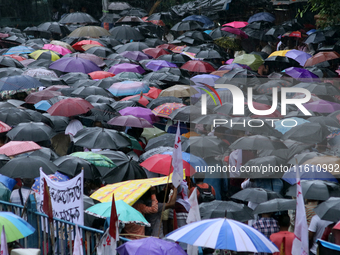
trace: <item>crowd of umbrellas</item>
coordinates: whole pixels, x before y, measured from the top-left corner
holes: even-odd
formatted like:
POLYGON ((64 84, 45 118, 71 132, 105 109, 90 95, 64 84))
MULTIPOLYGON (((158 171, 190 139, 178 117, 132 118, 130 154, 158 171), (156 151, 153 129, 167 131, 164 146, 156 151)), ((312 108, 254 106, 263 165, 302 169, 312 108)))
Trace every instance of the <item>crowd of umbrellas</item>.
MULTIPOLYGON (((39 167, 54 180, 65 181, 84 171, 85 180, 99 179, 101 183, 123 187, 131 181, 168 175, 171 167, 176 128, 169 132, 176 122, 184 123, 182 134, 190 132, 191 136, 182 137, 183 163, 186 176, 193 176, 198 168, 208 167, 210 158, 223 158, 235 149, 256 151, 256 157, 247 162, 245 166, 284 166, 288 170, 280 175, 272 172, 254 174, 251 178, 281 178, 287 188, 281 194, 260 188, 248 188, 233 194, 228 201, 217 200, 200 205, 201 221, 190 224, 171 233, 166 237, 171 240, 214 249, 248 252, 273 252, 278 251, 270 241, 254 229, 242 223, 252 219, 258 214, 295 210, 296 202, 292 197, 296 196, 296 171, 300 171, 304 199, 324 201, 314 210, 321 219, 338 222, 340 218, 340 186, 336 178, 339 174, 340 122, 340 91, 337 79, 340 56, 336 42, 340 30, 336 28, 308 31, 296 19, 274 26, 275 18, 271 13, 257 13, 246 21, 235 21, 216 28, 211 20, 204 16, 192 15, 172 26, 172 33, 184 31, 171 42, 161 41, 164 30, 163 14, 158 12, 147 18, 145 11, 122 4, 112 5, 114 12, 104 15, 101 21, 116 24, 109 30, 93 25, 98 22, 86 13, 70 13, 57 22, 49 22, 22 30, 6 27, 0 29, 1 46, 0 67, 0 132, 4 144, 0 148, 0 174, 10 178, 39 178, 39 167), (229 89, 214 89, 216 84, 231 84, 243 89, 245 96, 249 87, 253 88, 253 106, 259 110, 271 109, 273 87, 280 93, 282 88, 304 88, 312 94, 311 99, 302 105, 312 114, 307 116, 293 104, 286 107, 287 114, 283 116, 280 102, 276 111, 266 116, 254 115, 249 109, 245 100, 245 116, 234 116, 232 95, 229 89), (274 42, 287 37, 297 43, 302 38, 305 44, 324 44, 313 55, 297 49, 275 51, 270 54, 253 51, 255 41, 274 42), (216 44, 215 40, 224 37, 240 40, 246 53, 234 58, 227 54, 226 49, 216 44), (141 136, 147 140, 146 148, 142 148, 138 138, 127 132, 127 127, 142 131, 141 136), (227 123, 251 120, 252 126, 222 124, 213 131, 214 119, 227 123), (207 100, 207 115, 202 115, 201 98, 205 93, 211 96, 207 100), (236 234, 244 237, 245 242, 229 241, 224 236, 236 234), (70 133, 73 146, 87 151, 68 150, 70 142, 62 143, 70 133), (256 73, 262 65, 273 71, 266 76, 256 73), (80 120, 84 127, 75 127, 68 125, 75 119, 80 120), (246 206, 246 201, 260 204, 253 210, 246 206), (59 40, 45 39, 58 35, 66 36, 59 40), (207 242, 206 238, 213 230, 216 234, 207 242), (271 125, 267 118, 278 120, 271 125), (219 95, 221 104, 214 95, 215 91, 219 95), (141 152, 139 156, 132 150, 141 152), (324 146, 315 148, 315 144, 324 146)), ((150 227, 142 214, 133 208, 133 204, 123 200, 117 200, 116 205, 121 223, 134 222, 150 227)), ((168 254, 185 254, 177 244, 160 239, 134 241, 135 248, 128 254, 138 254, 138 248, 152 244, 156 251, 168 246, 168 254)), ((102 202, 87 209, 87 213, 100 218, 109 217, 112 203, 98 199, 102 202)), ((29 226, 19 228, 25 222, 17 216, 8 227, 18 229, 14 237, 6 237, 9 242, 33 233, 29 226)), ((9 200, 10 188, 0 182, 0 199, 9 200)), ((100 188, 91 196, 97 200, 104 191, 100 188)), ((301 98, 300 93, 292 93, 289 98, 301 98)), ((0 217, 9 218, 14 216, 1 212, 0 217)), ((38 179, 32 190, 39 192, 38 179)), ((125 255, 123 249, 129 242, 117 251, 125 255)), ((249 177, 241 173, 240 178, 249 177)))

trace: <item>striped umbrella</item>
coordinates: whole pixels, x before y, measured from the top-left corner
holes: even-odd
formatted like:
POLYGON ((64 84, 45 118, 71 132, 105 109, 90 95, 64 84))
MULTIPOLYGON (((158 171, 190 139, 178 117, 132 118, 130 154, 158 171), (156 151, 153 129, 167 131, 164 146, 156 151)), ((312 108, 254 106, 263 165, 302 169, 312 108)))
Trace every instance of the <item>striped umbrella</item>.
POLYGON ((0 229, 5 228, 7 243, 12 242, 16 240, 21 239, 30 235, 34 233, 35 229, 27 222, 23 219, 16 215, 11 212, 0 212, 0 229))
POLYGON ((228 250, 240 252, 257 252, 273 253, 279 251, 276 246, 261 233, 255 229, 245 224, 234 220, 223 218, 219 218, 215 219, 209 219, 196 222, 186 225, 168 234, 166 238, 173 240, 173 241, 186 243, 191 245, 216 249, 228 250))

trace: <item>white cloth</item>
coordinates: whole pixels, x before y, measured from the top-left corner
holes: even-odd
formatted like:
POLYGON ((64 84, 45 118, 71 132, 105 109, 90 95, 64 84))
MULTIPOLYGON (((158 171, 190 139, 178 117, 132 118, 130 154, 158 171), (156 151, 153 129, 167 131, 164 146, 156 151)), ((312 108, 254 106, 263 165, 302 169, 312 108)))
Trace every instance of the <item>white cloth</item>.
MULTIPOLYGON (((314 236, 313 241, 313 245, 311 249, 309 250, 314 254, 316 254, 317 246, 317 240, 321 238, 323 234, 326 227, 330 224, 332 224, 332 222, 330 221, 321 220, 319 216, 318 215, 314 215, 311 220, 311 222, 308 230, 315 233, 314 236)), ((297 219, 299 214, 297 212, 296 217, 297 219)), ((304 218, 306 219, 305 216, 304 218)), ((296 225, 295 228, 296 230, 296 225)))
POLYGON ((74 119, 72 120, 71 120, 65 130, 65 135, 69 134, 71 139, 72 142, 73 140, 73 136, 75 136, 78 131, 82 129, 83 129, 83 125, 82 124, 79 120, 74 119))
POLYGON ((83 255, 83 249, 81 237, 82 239, 82 237, 78 227, 78 225, 76 225, 76 234, 75 238, 74 245, 73 255, 83 255))
POLYGON ((176 187, 177 188, 181 183, 183 180, 183 168, 182 149, 181 145, 180 126, 180 121, 178 121, 178 124, 176 134, 175 141, 172 158, 172 165, 174 169, 173 168, 172 182, 175 188, 176 187))
POLYGON ((295 237, 293 241, 292 250, 292 255, 308 255, 309 253, 308 230, 308 226, 307 222, 304 202, 302 190, 301 186, 300 181, 299 171, 297 171, 296 177, 297 175, 296 194, 296 213, 295 226, 294 233, 295 237))
MULTIPOLYGON (((197 197, 197 189, 196 186, 193 192, 192 192, 190 197, 189 198, 190 207, 187 219, 186 221, 188 224, 193 222, 200 221, 201 219, 198 202, 197 197)), ((191 245, 188 244, 187 249, 187 254, 190 255, 197 255, 198 253, 198 247, 191 245)))
POLYGON ((232 152, 229 157, 229 165, 236 168, 236 171, 231 171, 230 174, 230 178, 238 178, 240 177, 240 173, 239 171, 242 164, 242 149, 237 149, 232 152))
POLYGON ((3 224, 1 235, 1 245, 0 254, 3 255, 9 255, 8 250, 8 248, 6 238, 5 229, 3 224))
MULTIPOLYGON (((109 227, 101 239, 99 244, 97 248, 97 255, 109 255, 116 254, 117 243, 115 239, 108 233, 109 227)), ((119 232, 117 227, 116 233, 118 234, 119 232)))

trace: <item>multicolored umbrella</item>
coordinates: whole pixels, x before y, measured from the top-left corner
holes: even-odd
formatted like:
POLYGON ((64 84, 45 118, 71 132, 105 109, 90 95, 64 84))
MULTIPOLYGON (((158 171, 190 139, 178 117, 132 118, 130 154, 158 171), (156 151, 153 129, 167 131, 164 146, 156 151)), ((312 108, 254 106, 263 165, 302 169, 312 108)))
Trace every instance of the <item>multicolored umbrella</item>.
MULTIPOLYGON (((145 226, 150 226, 150 224, 139 211, 135 209, 122 200, 116 200, 115 202, 119 221, 125 224, 129 224, 133 223, 138 224, 145 226)), ((96 204, 86 209, 85 213, 101 218, 107 218, 111 216, 111 213, 112 201, 110 202, 105 202, 96 204)))
POLYGON ((151 111, 157 116, 166 118, 170 118, 169 116, 174 110, 182 107, 186 105, 179 103, 166 103, 159 106, 158 106, 151 111))
POLYGON ((9 243, 26 237, 34 233, 35 229, 26 221, 20 217, 11 212, 0 212, 0 229, 5 228, 6 236, 7 243, 9 243))
POLYGON ((122 81, 124 82, 114 83, 108 90, 115 96, 121 96, 136 95, 142 92, 145 93, 147 93, 150 89, 148 85, 142 82, 130 81, 122 81))
MULTIPOLYGON (((60 182, 64 182, 69 180, 70 179, 69 177, 58 172, 55 173, 47 176, 53 181, 60 182)), ((34 184, 32 186, 32 190, 40 194, 40 177, 36 177, 35 180, 34 184)))
POLYGON ((84 159, 96 166, 99 167, 104 167, 111 168, 115 167, 115 164, 107 157, 103 155, 91 152, 76 152, 69 155, 84 159))
POLYGON ((37 50, 29 54, 30 57, 36 60, 41 59, 47 59, 53 61, 59 60, 60 58, 60 57, 56 52, 49 50, 37 50))

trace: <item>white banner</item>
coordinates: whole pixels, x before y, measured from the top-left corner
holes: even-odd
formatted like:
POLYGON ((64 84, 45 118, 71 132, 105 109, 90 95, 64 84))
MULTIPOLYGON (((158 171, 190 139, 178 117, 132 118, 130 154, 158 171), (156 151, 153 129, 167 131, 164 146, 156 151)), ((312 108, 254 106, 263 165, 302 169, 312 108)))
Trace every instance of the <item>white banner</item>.
POLYGON ((84 214, 83 191, 83 185, 84 181, 83 176, 83 172, 76 176, 70 180, 64 182, 60 182, 52 181, 45 173, 40 170, 40 196, 41 200, 40 207, 40 211, 42 211, 44 190, 44 186, 43 177, 46 181, 49 189, 53 211, 53 217, 57 218, 74 223, 78 225, 84 225, 84 214))

